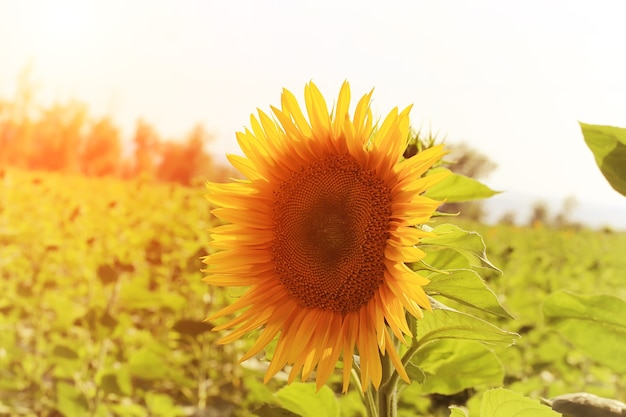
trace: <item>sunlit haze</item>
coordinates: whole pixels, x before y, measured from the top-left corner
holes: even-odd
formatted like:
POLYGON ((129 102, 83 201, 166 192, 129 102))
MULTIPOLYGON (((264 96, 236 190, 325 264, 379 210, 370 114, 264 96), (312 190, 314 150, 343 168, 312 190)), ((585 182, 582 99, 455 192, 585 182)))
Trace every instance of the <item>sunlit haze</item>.
POLYGON ((434 132, 451 143, 465 142, 490 158, 499 166, 484 182, 504 193, 489 203, 494 210, 515 209, 525 214, 530 203, 542 199, 558 206, 569 195, 580 203, 574 217, 592 224, 626 227, 626 199, 611 188, 600 173, 582 137, 577 121, 626 127, 626 59, 624 54, 626 3, 619 1, 580 2, 564 1, 501 2, 496 0, 423 2, 419 1, 270 1, 29 1, 0 1, 0 98, 10 98, 15 94, 17 76, 29 64, 39 102, 75 99, 88 103, 91 115, 111 115, 129 137, 136 120, 141 117, 155 126, 164 137, 181 137, 199 122, 216 137, 211 150, 214 154, 239 153, 234 133, 249 124, 249 113, 278 104, 283 86, 301 98, 305 82, 313 80, 331 103, 344 79, 350 81, 354 98, 374 88, 374 112, 382 116, 394 107, 412 105, 412 123, 415 128, 434 132))

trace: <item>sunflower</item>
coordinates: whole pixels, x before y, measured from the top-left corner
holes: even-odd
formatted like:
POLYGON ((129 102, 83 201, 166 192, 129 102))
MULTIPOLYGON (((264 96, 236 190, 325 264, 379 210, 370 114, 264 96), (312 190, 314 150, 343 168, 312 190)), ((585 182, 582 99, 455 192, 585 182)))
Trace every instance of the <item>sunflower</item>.
POLYGON ((245 361, 257 354, 278 336, 276 348, 265 376, 265 383, 286 365, 291 365, 289 383, 301 373, 304 381, 315 371, 318 389, 327 381, 341 356, 343 361, 343 390, 347 391, 355 349, 360 358, 361 383, 364 390, 371 383, 378 390, 382 376, 381 356, 388 355, 400 377, 410 382, 393 342, 394 337, 404 342, 410 331, 405 316, 405 311, 420 319, 423 309, 431 309, 423 287, 429 281, 404 264, 418 261, 426 255, 417 245, 422 237, 432 235, 414 226, 426 223, 441 203, 421 195, 427 188, 442 179, 446 174, 422 175, 445 153, 442 145, 429 148, 408 159, 401 158, 408 141, 410 107, 401 112, 395 107, 379 126, 374 126, 370 106, 372 92, 362 97, 356 106, 353 117, 349 116, 350 90, 347 82, 342 86, 333 111, 329 112, 323 96, 313 82, 305 86, 306 117, 292 93, 284 89, 280 109, 272 106, 273 118, 259 109, 257 117, 251 116, 251 128, 237 134, 238 142, 247 158, 229 154, 228 159, 248 180, 225 184, 208 183, 208 199, 214 207, 212 213, 224 222, 211 230, 211 247, 218 250, 205 258, 207 276, 204 280, 212 285, 249 287, 240 298, 207 319, 211 320, 238 312, 238 316, 214 330, 235 329, 220 339, 220 343, 233 342, 251 331, 262 329, 254 344, 240 360, 245 361))

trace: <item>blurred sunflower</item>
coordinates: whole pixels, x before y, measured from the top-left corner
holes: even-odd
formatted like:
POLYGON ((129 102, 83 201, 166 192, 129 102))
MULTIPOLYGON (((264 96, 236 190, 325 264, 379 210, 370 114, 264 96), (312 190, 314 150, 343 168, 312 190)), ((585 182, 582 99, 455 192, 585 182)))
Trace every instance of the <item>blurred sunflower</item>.
POLYGON ((315 84, 305 86, 306 118, 293 94, 284 89, 280 109, 273 107, 274 119, 259 110, 257 118, 251 115, 251 129, 236 135, 246 158, 229 154, 229 161, 249 180, 225 184, 207 183, 214 214, 226 223, 212 229, 211 247, 221 250, 203 259, 208 266, 205 281, 217 286, 250 286, 244 294, 229 306, 210 316, 210 320, 244 310, 235 318, 215 330, 234 329, 220 343, 233 342, 253 330, 263 328, 258 338, 241 360, 249 359, 261 351, 278 335, 277 345, 265 377, 266 382, 287 364, 292 364, 289 383, 300 373, 305 381, 315 369, 318 389, 329 379, 341 355, 343 362, 343 390, 347 391, 355 348, 360 358, 361 381, 364 391, 371 382, 377 390, 382 378, 381 355, 388 355, 403 380, 410 381, 392 341, 392 334, 400 340, 410 333, 404 311, 422 318, 422 308, 431 308, 422 286, 429 282, 404 264, 417 261, 425 256, 417 245, 421 238, 431 234, 414 227, 429 220, 440 203, 421 195, 428 187, 441 180, 446 174, 422 176, 444 154, 443 145, 435 146, 407 159, 400 158, 407 145, 410 107, 401 112, 393 109, 378 128, 372 125, 371 92, 359 100, 352 119, 349 115, 350 91, 348 83, 343 84, 332 114, 315 84))

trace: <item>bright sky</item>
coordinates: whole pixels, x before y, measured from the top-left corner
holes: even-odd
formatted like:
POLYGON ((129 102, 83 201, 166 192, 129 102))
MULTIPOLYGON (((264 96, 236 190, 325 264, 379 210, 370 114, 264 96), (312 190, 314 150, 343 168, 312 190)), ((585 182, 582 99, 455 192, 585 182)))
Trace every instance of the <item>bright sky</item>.
POLYGON ((34 66, 33 76, 42 102, 75 98, 87 103, 93 116, 111 114, 130 137, 136 118, 143 117, 167 137, 182 137, 198 121, 217 136, 214 153, 238 152, 234 133, 248 125, 249 113, 280 103, 281 88, 286 87, 302 98, 304 84, 313 79, 331 103, 345 78, 350 81, 355 98, 374 88, 374 111, 381 116, 396 106, 413 105, 412 126, 437 132, 451 143, 464 141, 498 163, 498 168, 485 182, 507 194, 560 200, 573 195, 580 202, 621 208, 626 223, 626 199, 611 189, 598 170, 582 138, 577 121, 626 127, 626 23, 626 3, 620 0, 610 1, 535 0, 520 2, 489 0, 455 1, 353 1, 331 0, 297 1, 63 0, 0 1, 0 98, 14 95, 17 75, 30 61, 34 66))

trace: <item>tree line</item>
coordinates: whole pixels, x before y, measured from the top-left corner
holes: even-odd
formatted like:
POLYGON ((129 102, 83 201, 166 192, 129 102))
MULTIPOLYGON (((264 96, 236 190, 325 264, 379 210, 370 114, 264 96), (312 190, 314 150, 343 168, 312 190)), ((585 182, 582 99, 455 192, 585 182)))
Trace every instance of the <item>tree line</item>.
POLYGON ((207 180, 221 182, 237 174, 230 168, 216 161, 206 149, 212 137, 201 125, 195 126, 182 140, 164 140, 152 125, 143 120, 138 120, 131 138, 123 138, 120 129, 110 117, 92 117, 85 104, 75 101, 42 106, 35 103, 33 90, 26 70, 18 79, 18 89, 14 98, 7 100, 0 99, 0 167, 12 167, 30 170, 40 170, 82 174, 95 177, 109 176, 127 179, 139 177, 146 177, 165 182, 173 182, 188 185, 207 180))

